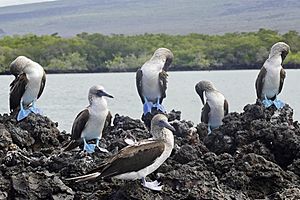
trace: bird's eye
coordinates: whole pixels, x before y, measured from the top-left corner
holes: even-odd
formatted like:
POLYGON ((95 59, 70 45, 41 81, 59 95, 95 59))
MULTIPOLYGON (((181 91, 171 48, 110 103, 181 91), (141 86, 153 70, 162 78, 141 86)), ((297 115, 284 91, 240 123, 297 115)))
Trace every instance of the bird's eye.
POLYGON ((97 90, 96 94, 99 96, 102 96, 103 95, 103 91, 101 90, 97 90))
POLYGON ((159 122, 158 122, 160 127, 164 127, 164 121, 163 120, 159 120, 159 122))

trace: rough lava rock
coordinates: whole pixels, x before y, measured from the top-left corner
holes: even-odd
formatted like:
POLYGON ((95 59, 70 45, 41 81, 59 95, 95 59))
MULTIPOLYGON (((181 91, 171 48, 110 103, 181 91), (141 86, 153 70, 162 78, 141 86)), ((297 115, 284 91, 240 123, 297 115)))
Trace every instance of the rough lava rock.
POLYGON ((133 199, 150 199, 160 200, 187 199, 300 199, 300 127, 298 122, 294 122, 292 117, 293 111, 288 105, 278 111, 272 107, 265 109, 258 101, 256 104, 246 105, 243 113, 231 113, 223 119, 223 125, 208 135, 206 125, 202 123, 195 125, 191 121, 180 120, 180 111, 171 111, 168 115, 169 120, 176 130, 174 134, 176 144, 170 158, 155 172, 147 177, 152 180, 157 179, 164 185, 162 192, 156 192, 142 187, 140 181, 127 181, 112 179, 102 179, 90 182, 76 183, 64 179, 86 173, 126 146, 125 138, 140 140, 151 137, 147 128, 142 121, 125 116, 115 115, 112 125, 105 130, 101 145, 111 152, 105 153, 97 151, 89 156, 78 149, 70 152, 62 152, 62 146, 70 139, 70 135, 57 129, 58 124, 43 116, 31 114, 24 120, 18 123, 15 119, 15 114, 9 114, 0 115, 0 199, 133 199))

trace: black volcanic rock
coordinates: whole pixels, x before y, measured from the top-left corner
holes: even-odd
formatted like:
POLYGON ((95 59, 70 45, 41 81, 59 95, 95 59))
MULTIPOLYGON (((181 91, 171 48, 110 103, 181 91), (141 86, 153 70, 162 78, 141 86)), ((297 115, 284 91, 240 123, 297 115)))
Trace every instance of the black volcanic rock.
POLYGON ((212 151, 218 154, 226 152, 233 155, 238 154, 242 154, 253 153, 264 156, 267 159, 278 164, 279 165, 284 168, 293 163, 295 159, 300 157, 300 131, 298 123, 292 121, 293 110, 287 105, 280 110, 277 110, 272 107, 267 109, 265 109, 259 102, 253 105, 247 105, 244 109, 245 112, 240 114, 236 113, 232 113, 224 118, 224 124, 220 127, 212 132, 204 141, 207 147, 212 151))
POLYGON ((278 111, 274 108, 265 109, 259 101, 255 104, 245 106, 243 113, 231 113, 224 118, 222 126, 214 130, 208 136, 206 125, 202 123, 197 125, 185 120, 180 120, 180 111, 173 111, 167 116, 176 130, 174 134, 176 144, 170 158, 155 172, 151 174, 147 178, 160 181, 164 186, 162 192, 156 192, 142 187, 140 181, 127 181, 112 179, 99 180, 90 182, 76 183, 64 179, 85 174, 127 145, 123 140, 129 138, 137 141, 151 137, 147 128, 142 121, 125 116, 115 115, 112 126, 107 127, 100 144, 111 152, 105 153, 97 151, 89 156, 77 149, 70 152, 62 152, 61 147, 70 139, 70 135, 57 129, 57 124, 46 117, 32 114, 22 122, 16 122, 15 115, 0 115, 0 199, 126 199, 187 199, 300 199, 300 131, 298 122, 293 122, 292 116, 293 110, 287 105, 282 109, 278 111))

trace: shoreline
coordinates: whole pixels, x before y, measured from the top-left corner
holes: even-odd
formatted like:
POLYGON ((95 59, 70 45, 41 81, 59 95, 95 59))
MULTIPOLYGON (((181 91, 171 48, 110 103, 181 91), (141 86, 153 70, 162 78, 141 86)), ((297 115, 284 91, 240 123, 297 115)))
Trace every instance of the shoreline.
MULTIPOLYGON (((135 69, 117 70, 111 70, 107 69, 103 70, 72 70, 45 70, 47 74, 76 74, 95 73, 125 73, 136 72, 138 68, 133 68, 135 69)), ((209 69, 200 69, 196 67, 172 67, 167 71, 170 72, 181 72, 200 71, 226 71, 245 70, 258 70, 262 67, 262 63, 261 65, 256 65, 261 67, 259 67, 253 68, 255 67, 251 67, 229 68, 224 67, 226 68, 213 67, 209 69)), ((284 69, 300 69, 300 64, 285 64, 284 66, 283 64, 284 69)), ((8 71, 4 72, 0 72, 0 75, 10 75, 12 74, 8 71)))

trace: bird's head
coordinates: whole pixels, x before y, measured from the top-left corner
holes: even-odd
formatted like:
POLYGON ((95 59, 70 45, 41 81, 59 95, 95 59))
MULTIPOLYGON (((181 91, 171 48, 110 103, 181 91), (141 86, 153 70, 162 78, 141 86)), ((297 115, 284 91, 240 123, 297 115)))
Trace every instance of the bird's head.
POLYGON ((216 90, 216 89, 213 84, 212 82, 208 81, 202 81, 198 82, 195 86, 195 89, 197 93, 200 97, 201 101, 202 101, 203 105, 205 104, 204 97, 203 93, 208 91, 212 91, 216 90))
POLYGON ((102 98, 104 96, 111 98, 113 98, 113 96, 109 94, 105 91, 103 86, 99 85, 94 85, 96 86, 92 86, 89 91, 89 99, 90 103, 94 98, 102 98))
POLYGON ((168 119, 164 114, 157 114, 152 118, 151 123, 151 134, 155 137, 159 137, 157 138, 164 137, 158 133, 161 133, 163 129, 168 129, 174 132, 175 130, 173 126, 169 124, 168 119))
POLYGON ((162 59, 165 63, 162 70, 167 71, 171 64, 173 60, 174 56, 173 54, 169 49, 165 48, 158 48, 154 53, 152 57, 152 58, 157 59, 162 59))
POLYGON ((274 44, 271 49, 269 57, 270 58, 276 55, 280 55, 282 59, 282 63, 289 52, 290 50, 289 44, 288 46, 286 43, 282 42, 278 42, 274 44))
POLYGON ((28 58, 24 56, 18 56, 10 65, 10 70, 11 74, 12 74, 16 77, 23 72, 23 71, 25 67, 31 60, 28 58))

